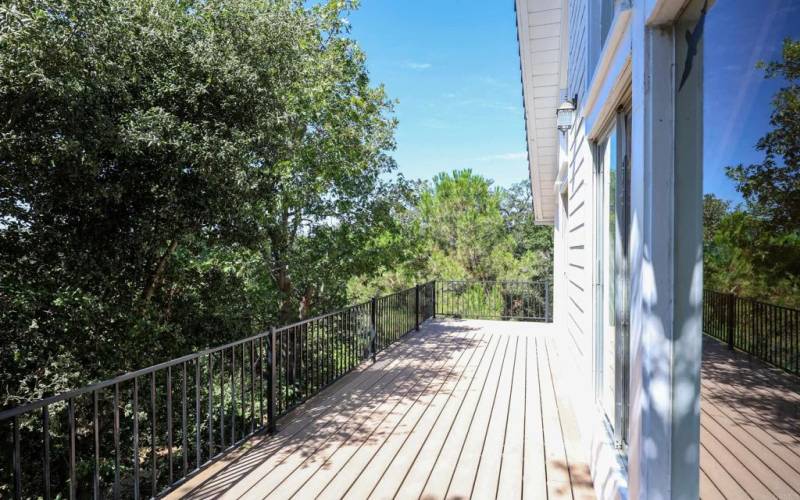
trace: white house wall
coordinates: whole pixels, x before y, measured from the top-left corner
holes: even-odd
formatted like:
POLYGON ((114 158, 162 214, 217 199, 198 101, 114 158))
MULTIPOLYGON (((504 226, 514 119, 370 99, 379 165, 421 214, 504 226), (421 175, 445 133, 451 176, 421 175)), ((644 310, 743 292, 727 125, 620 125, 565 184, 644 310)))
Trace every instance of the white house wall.
MULTIPOLYGON (((619 1, 604 47, 599 47, 599 0, 563 0, 562 15, 565 11, 567 44, 553 54, 564 55, 557 80, 551 73, 554 67, 533 65, 530 51, 521 51, 529 144, 541 148, 538 134, 553 134, 559 158, 551 164, 538 161, 551 156, 531 149, 530 165, 533 190, 547 194, 539 197, 537 221, 544 215, 554 217, 554 317, 559 335, 568 336, 570 372, 584 390, 569 394, 579 414, 582 437, 589 440, 592 473, 599 498, 697 498, 698 486, 700 322, 702 289, 701 178, 695 165, 702 161, 702 70, 683 89, 681 110, 675 107, 675 49, 686 51, 676 33, 687 31, 691 24, 675 32, 672 24, 677 16, 700 9, 699 0, 688 10, 684 0, 619 1), (602 138, 606 124, 623 102, 631 105, 630 284, 630 390, 627 447, 615 441, 594 397, 596 371, 595 283, 596 187, 593 144, 602 138), (553 81, 559 82, 556 102, 577 97, 577 113, 571 130, 563 137, 556 131, 555 117, 541 106, 553 106, 553 81), (681 143, 676 144, 675 113, 683 117, 681 143), (549 101, 539 101, 535 88, 547 84, 549 101), (562 163, 566 163, 558 189, 552 184, 562 163), (688 157, 681 163, 675 159, 681 155, 688 157), (564 196, 557 192, 566 183, 564 196)), ((559 32, 544 21, 556 19, 556 14, 537 9, 551 0, 516 0, 521 39, 532 40, 531 30, 537 30, 545 40, 559 32), (527 17, 520 21, 521 4, 527 17)))
MULTIPOLYGON (((593 211, 594 201, 592 196, 593 180, 593 165, 591 147, 586 137, 584 121, 578 112, 575 124, 567 134, 567 169, 566 208, 562 197, 558 197, 558 214, 567 216, 565 221, 555 229, 556 249, 564 257, 555 263, 558 268, 559 262, 562 267, 556 270, 557 288, 563 290, 561 308, 558 312, 560 325, 568 336, 574 352, 575 370, 586 390, 585 398, 590 396, 592 365, 592 259, 593 211)), ((569 14, 568 85, 564 92, 571 98, 577 94, 579 107, 586 90, 586 79, 587 7, 585 2, 580 0, 569 0, 569 14)))

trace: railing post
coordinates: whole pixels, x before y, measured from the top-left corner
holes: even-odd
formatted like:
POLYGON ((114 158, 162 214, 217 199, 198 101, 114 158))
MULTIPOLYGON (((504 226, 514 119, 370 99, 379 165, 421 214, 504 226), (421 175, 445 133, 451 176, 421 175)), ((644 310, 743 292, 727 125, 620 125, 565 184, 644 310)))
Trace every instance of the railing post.
POLYGON ((419 284, 415 284, 415 327, 416 331, 420 331, 419 305, 419 301, 420 289, 419 284))
POLYGON ((549 282, 545 281, 544 283, 545 287, 545 322, 550 322, 551 320, 550 309, 549 311, 550 305, 550 291, 549 282))
POLYGON ((271 434, 276 432, 276 414, 275 414, 277 390, 276 377, 277 373, 276 360, 276 334, 274 326, 269 328, 269 355, 270 375, 268 381, 268 409, 267 413, 268 419, 268 430, 271 434))
POLYGON ((430 283, 432 283, 432 291, 433 289, 432 298, 432 303, 433 307, 432 318, 436 318, 437 303, 436 288, 436 280, 434 280, 430 283))
POLYGON ((370 347, 371 355, 373 363, 376 362, 376 345, 377 331, 376 318, 377 298, 373 297, 371 300, 371 316, 370 347))
POLYGON ((733 293, 728 294, 727 307, 726 328, 727 326, 727 341, 729 350, 733 350, 734 348, 735 315, 735 303, 736 297, 733 293))

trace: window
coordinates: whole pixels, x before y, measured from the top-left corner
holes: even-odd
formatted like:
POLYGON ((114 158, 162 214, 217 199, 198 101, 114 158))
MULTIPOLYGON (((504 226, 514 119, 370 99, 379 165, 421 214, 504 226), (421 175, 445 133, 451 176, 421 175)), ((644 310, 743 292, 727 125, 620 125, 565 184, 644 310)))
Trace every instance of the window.
POLYGON ((596 152, 597 169, 596 186, 596 252, 598 265, 596 275, 596 313, 597 317, 595 338, 596 398, 614 431, 616 444, 622 448, 627 440, 628 396, 629 374, 628 290, 629 286, 628 253, 630 199, 630 113, 620 110, 616 115, 604 139, 598 144, 596 152))
POLYGON ((605 44, 614 17, 616 0, 600 0, 601 3, 600 8, 600 47, 601 51, 605 44))

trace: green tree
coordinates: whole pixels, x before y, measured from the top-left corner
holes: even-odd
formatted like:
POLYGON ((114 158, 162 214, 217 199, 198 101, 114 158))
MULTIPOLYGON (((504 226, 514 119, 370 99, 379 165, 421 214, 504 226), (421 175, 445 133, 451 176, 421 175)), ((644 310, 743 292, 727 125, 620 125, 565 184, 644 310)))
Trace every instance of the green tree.
POLYGON ((262 327, 345 301, 342 284, 348 273, 369 274, 393 258, 394 206, 403 187, 384 180, 394 165, 385 152, 393 147, 392 107, 382 88, 370 84, 363 54, 349 37, 343 14, 354 2, 333 1, 309 7, 299 0, 168 1, 152 0, 85 2, 74 0, 13 0, 0 6, 0 263, 1 406, 34 397, 238 337, 262 327))
POLYGON ((718 231, 722 222, 729 213, 731 204, 729 201, 721 199, 712 194, 705 194, 703 199, 704 203, 703 209, 704 241, 709 242, 714 238, 718 231))
POLYGON ((780 78, 786 83, 773 97, 770 123, 772 127, 756 144, 757 149, 764 152, 764 160, 760 163, 727 167, 727 173, 736 183, 745 200, 745 205, 732 208, 729 203, 708 194, 704 200, 705 280, 707 287, 795 307, 800 307, 800 118, 800 42, 788 39, 783 42, 782 60, 759 65, 766 70, 766 78, 780 78))
POLYGON ((524 181, 507 188, 495 188, 490 181, 467 170, 457 170, 450 173, 440 173, 430 182, 418 183, 407 197, 402 210, 397 211, 395 217, 399 219, 398 228, 402 230, 402 237, 398 238, 405 250, 404 257, 379 273, 352 279, 348 286, 350 296, 356 300, 363 300, 375 294, 383 294, 405 288, 431 279, 448 280, 549 280, 552 274, 552 228, 534 224, 529 183, 524 181))
POLYGON ((468 279, 491 280, 505 275, 513 260, 513 240, 506 232, 500 208, 501 197, 498 191, 491 189, 491 182, 467 170, 437 174, 430 186, 422 191, 418 207, 422 234, 427 243, 431 262, 430 269, 432 276, 448 279, 468 279))
POLYGON ((737 188, 754 210, 758 211, 776 231, 800 231, 800 155, 800 40, 785 39, 783 43, 782 60, 759 64, 766 70, 766 78, 781 78, 786 84, 775 95, 772 100, 773 109, 770 119, 771 129, 757 143, 755 147, 766 155, 763 162, 745 166, 741 165, 728 168, 728 174, 738 183, 737 188))
POLYGON ((511 236, 514 242, 514 256, 526 263, 525 267, 519 270, 522 276, 532 279, 544 278, 552 276, 553 270, 553 227, 548 225, 537 225, 534 220, 532 195, 529 181, 522 181, 514 184, 508 189, 501 190, 501 203, 500 207, 505 223, 506 230, 511 236))

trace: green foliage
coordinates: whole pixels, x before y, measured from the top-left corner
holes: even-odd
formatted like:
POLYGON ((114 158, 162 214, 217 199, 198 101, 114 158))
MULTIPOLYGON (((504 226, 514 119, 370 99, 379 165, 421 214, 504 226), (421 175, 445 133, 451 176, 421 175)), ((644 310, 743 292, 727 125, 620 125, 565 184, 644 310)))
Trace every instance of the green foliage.
POLYGON ((363 300, 374 294, 381 294, 431 279, 444 280, 532 280, 549 279, 552 274, 552 227, 534 225, 530 188, 528 182, 520 182, 507 189, 493 187, 490 181, 467 170, 458 170, 451 173, 439 173, 431 182, 417 185, 417 195, 409 198, 412 204, 402 216, 414 249, 408 253, 413 257, 402 265, 386 270, 379 276, 362 277, 351 280, 349 287, 351 296, 363 300))
POLYGON ((783 44, 782 60, 759 65, 765 69, 767 78, 782 78, 786 84, 774 96, 772 102, 773 109, 770 119, 771 129, 756 144, 757 149, 764 152, 764 162, 745 166, 728 167, 728 174, 738 183, 737 187, 751 206, 755 210, 778 231, 800 231, 800 151, 800 40, 786 39, 783 44))
POLYGON ((400 289, 428 279, 535 279, 551 273, 552 229, 533 225, 527 182, 503 190, 466 170, 440 175, 430 184, 386 176, 396 167, 387 153, 394 147, 392 105, 382 87, 371 84, 362 52, 349 37, 344 15, 356 2, 332 1, 312 6, 297 0, 148 0, 85 2, 78 0, 13 0, 0 6, 0 218, 0 336, 0 407, 16 404, 255 333, 273 325, 317 314, 372 295, 400 289))
POLYGON ((363 53, 348 36, 343 14, 353 3, 337 1, 311 7, 294 0, 179 1, 149 0, 86 2, 75 0, 13 0, 0 6, 0 282, 0 331, 2 335, 0 406, 17 403, 248 334, 267 326, 340 305, 347 300, 344 286, 349 275, 369 275, 405 257, 395 214, 410 191, 405 182, 388 182, 384 174, 395 167, 385 152, 393 147, 392 105, 382 87, 370 84, 363 53))
POLYGON ((729 167, 726 172, 737 184, 737 188, 745 198, 744 206, 731 207, 730 203, 707 194, 704 201, 705 283, 707 288, 754 298, 773 303, 800 308, 800 42, 787 39, 783 45, 783 60, 758 65, 766 70, 766 78, 782 77, 787 84, 777 92, 772 100, 771 129, 756 144, 757 149, 764 152, 764 161, 754 165, 729 167))
POLYGON ((706 233, 704 263, 705 287, 715 290, 758 299, 767 302, 792 307, 800 307, 800 238, 797 233, 776 231, 763 217, 743 207, 729 208, 727 204, 712 196, 707 195, 705 201, 705 229, 706 233))

